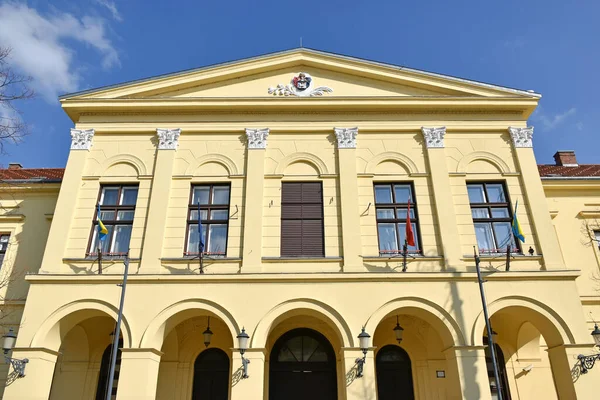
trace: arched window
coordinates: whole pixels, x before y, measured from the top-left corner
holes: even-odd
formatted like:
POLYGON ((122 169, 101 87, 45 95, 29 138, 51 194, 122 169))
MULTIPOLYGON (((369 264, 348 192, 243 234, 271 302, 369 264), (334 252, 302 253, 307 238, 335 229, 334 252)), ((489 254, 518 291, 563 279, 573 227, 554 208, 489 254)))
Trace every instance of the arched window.
POLYGON ((396 345, 386 345, 377 352, 376 359, 376 367, 378 395, 378 400, 394 400, 400 398, 404 400, 414 400, 414 395, 411 362, 409 357, 405 350, 396 345))
MULTIPOLYGON (((100 370, 96 393, 96 400, 106 400, 108 385, 113 345, 112 342, 105 350, 102 357, 100 370)), ((121 349, 123 346, 123 340, 120 338, 118 346, 114 377, 112 390, 111 399, 116 399, 120 367, 121 363, 121 349)))
POLYGON ((194 378, 192 400, 227 400, 229 392, 230 361, 228 356, 223 350, 216 348, 211 348, 203 351, 197 358, 194 365, 194 378))

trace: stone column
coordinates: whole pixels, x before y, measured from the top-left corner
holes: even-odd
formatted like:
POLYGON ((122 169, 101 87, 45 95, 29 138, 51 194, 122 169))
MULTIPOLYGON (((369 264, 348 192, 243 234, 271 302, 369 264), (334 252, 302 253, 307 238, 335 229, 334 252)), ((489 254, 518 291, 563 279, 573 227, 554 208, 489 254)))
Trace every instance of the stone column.
MULTIPOLYGON (((531 225, 537 237, 537 253, 543 255, 544 264, 547 269, 565 269, 558 241, 551 219, 544 191, 539 175, 537 164, 532 146, 533 127, 519 128, 513 127, 509 127, 509 132, 511 136, 515 156, 519 170, 521 179, 522 187, 527 205, 527 209, 531 217, 531 225)), ((519 207, 520 212, 524 213, 524 208, 519 207)))
POLYGON ((248 367, 248 378, 242 379, 242 366, 241 355, 237 349, 233 349, 232 358, 232 364, 231 391, 230 400, 262 400, 266 398, 265 391, 268 390, 268 385, 265 385, 265 349, 252 348, 246 351, 244 357, 250 360, 248 367))
POLYGON ((85 163, 91 147, 94 135, 94 129, 81 130, 79 129, 71 129, 71 136, 72 140, 71 147, 67 163, 55 209, 53 220, 61 222, 51 224, 43 259, 40 269, 47 272, 59 272, 62 266, 62 260, 64 256, 65 248, 69 235, 71 224, 73 220, 77 201, 79 197, 78 193, 81 186, 81 178, 84 171, 85 163))
POLYGON ((149 201, 140 267, 141 271, 148 273, 157 273, 160 269, 160 259, 162 254, 166 224, 167 213, 169 201, 173 167, 175 155, 178 145, 178 140, 181 133, 181 129, 162 129, 157 129, 158 143, 158 147, 155 160, 154 173, 152 180, 152 185, 149 201))
POLYGON ((356 144, 358 128, 334 128, 337 141, 338 166, 340 190, 340 205, 342 229, 343 263, 343 268, 344 272, 360 271, 364 270, 361 256, 362 250, 362 245, 360 229, 360 222, 358 198, 358 187, 356 165, 356 144))
POLYGON ((152 400, 156 398, 159 368, 162 352, 155 349, 123 348, 122 354, 119 378, 118 382, 117 395, 117 400, 152 400))
POLYGON ((362 350, 355 348, 342 348, 342 353, 344 378, 343 382, 346 393, 346 400, 363 400, 367 398, 376 398, 377 389, 375 365, 374 348, 369 349, 366 356, 366 361, 363 367, 363 377, 356 377, 357 369, 356 359, 363 358, 362 350))
MULTIPOLYGON (((27 358, 29 361, 25 368, 25 377, 16 379, 9 385, 5 389, 3 399, 8 400, 24 399, 29 400, 47 400, 49 399, 58 352, 43 348, 15 348, 10 356, 17 359, 23 359, 27 358)), ((9 376, 14 371, 11 365, 9 372, 9 376)))
POLYGON ((269 128, 255 129, 246 128, 246 133, 248 141, 245 174, 244 222, 243 231, 242 273, 260 272, 262 268, 262 241, 263 237, 262 230, 263 220, 264 164, 267 141, 269 134, 269 128))
POLYGON ((487 366, 485 356, 485 346, 455 346, 445 350, 448 368, 448 374, 446 379, 453 379, 449 386, 455 390, 452 390, 453 398, 471 400, 491 400, 491 394, 487 370, 487 366), (457 396, 460 392, 461 396, 457 396))
POLYGON ((462 266, 462 260, 460 238, 457 223, 456 213, 452 199, 448 199, 452 192, 450 182, 449 173, 446 160, 444 141, 446 131, 445 127, 430 128, 422 127, 422 131, 425 141, 427 158, 429 169, 431 184, 434 197, 435 207, 438 225, 438 231, 442 246, 445 265, 446 268, 454 268, 462 266))

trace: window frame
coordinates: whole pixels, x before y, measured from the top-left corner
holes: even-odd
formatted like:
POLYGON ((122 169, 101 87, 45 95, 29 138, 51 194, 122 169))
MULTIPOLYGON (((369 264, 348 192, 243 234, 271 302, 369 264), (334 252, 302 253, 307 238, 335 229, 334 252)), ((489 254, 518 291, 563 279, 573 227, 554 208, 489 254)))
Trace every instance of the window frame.
MULTIPOLYGON (((109 238, 105 239, 110 241, 109 250, 112 248, 115 235, 115 231, 114 227, 118 225, 131 225, 131 230, 133 234, 133 225, 135 218, 135 212, 137 204, 137 200, 139 195, 139 184, 129 183, 122 184, 118 183, 107 183, 101 185, 98 195, 94 212, 91 232, 89 236, 87 257, 98 257, 97 247, 92 249, 97 234, 98 218, 98 206, 101 206, 101 212, 114 212, 114 218, 117 218, 119 212, 124 211, 133 211, 134 214, 132 220, 101 220, 106 227, 112 226, 113 228, 110 232, 109 238), (117 205, 108 205, 100 204, 103 192, 106 188, 118 188, 117 201, 117 205), (132 205, 119 205, 119 203, 123 190, 127 188, 137 188, 136 202, 132 205)), ((123 253, 110 252, 102 252, 102 257, 123 257, 127 255, 127 252, 123 253)))
POLYGON ((6 249, 2 250, 0 250, 0 255, 2 256, 0 260, 0 270, 3 266, 4 261, 6 258, 6 256, 9 250, 10 243, 10 239, 12 235, 12 233, 7 231, 4 231, 0 232, 0 238, 4 236, 8 236, 8 239, 6 243, 6 249))
POLYGON ((418 208, 414 186, 414 181, 373 181, 373 195, 375 211, 375 216, 379 257, 402 255, 404 243, 400 243, 400 238, 398 234, 398 223, 406 223, 406 218, 400 219, 397 217, 398 213, 398 209, 404 210, 408 209, 407 203, 396 203, 396 194, 394 189, 395 185, 402 186, 409 186, 411 200, 410 207, 413 212, 414 218, 411 215, 411 224, 415 224, 416 232, 413 232, 417 241, 416 250, 408 250, 407 253, 414 255, 423 255, 420 224, 419 226, 418 208), (393 223, 396 230, 396 240, 398 247, 398 251, 382 251, 380 247, 379 223, 393 223), (391 185, 392 203, 377 203, 376 188, 379 185, 391 185), (378 219, 377 212, 378 209, 393 209, 395 218, 391 219, 378 219))
POLYGON ((522 253, 520 242, 515 236, 512 230, 513 212, 512 204, 507 186, 506 181, 502 180, 476 180, 476 181, 466 181, 467 193, 474 228, 476 223, 488 223, 492 225, 491 233, 494 241, 495 249, 480 249, 477 243, 478 253, 483 254, 506 254, 506 246, 503 249, 497 248, 498 245, 495 231, 492 224, 504 222, 508 223, 510 227, 510 231, 515 247, 511 248, 511 254, 518 254, 522 253), (484 192, 486 202, 482 203, 472 203, 468 193, 469 185, 482 185, 484 192), (487 185, 501 185, 506 202, 495 202, 493 203, 489 201, 489 197, 487 185), (474 218, 472 211, 474 209, 484 209, 488 211, 489 218, 474 218), (492 209, 508 209, 508 217, 498 218, 500 217, 492 217, 492 209))
MULTIPOLYGON (((198 204, 192 204, 195 187, 209 186, 209 203, 205 205, 200 204, 200 211, 207 210, 207 219, 202 219, 203 233, 206 237, 205 244, 202 255, 213 257, 227 257, 228 242, 229 236, 230 209, 231 203, 231 182, 220 182, 214 183, 191 183, 186 221, 184 253, 184 257, 191 256, 199 256, 198 251, 189 251, 189 239, 190 225, 198 225, 198 219, 191 219, 192 212, 198 210, 198 204), (226 225, 225 245, 225 249, 223 253, 213 253, 206 251, 210 247, 209 226, 213 224, 216 225, 226 225), (214 196, 214 187, 228 187, 228 198, 226 204, 212 204, 212 200, 214 196), (227 210, 227 219, 210 220, 210 215, 213 210, 227 210)), ((198 217, 200 220, 200 213, 198 217)))

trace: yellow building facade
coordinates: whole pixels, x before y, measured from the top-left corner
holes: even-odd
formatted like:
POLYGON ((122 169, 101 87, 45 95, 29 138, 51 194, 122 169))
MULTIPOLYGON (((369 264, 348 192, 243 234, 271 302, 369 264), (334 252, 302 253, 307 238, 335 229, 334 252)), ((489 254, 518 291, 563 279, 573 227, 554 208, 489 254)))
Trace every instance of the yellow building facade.
MULTIPOLYGON (((12 358, 27 358, 26 377, 9 379, 3 399, 105 399, 109 348, 117 314, 125 253, 131 258, 114 395, 119 399, 203 400, 208 399, 497 399, 498 388, 490 389, 489 356, 473 250, 480 256, 490 316, 499 355, 503 399, 592 399, 600 367, 579 374, 578 354, 594 354, 593 317, 600 318, 599 253, 595 235, 600 209, 600 187, 596 181, 557 176, 540 177, 532 146, 533 129, 526 124, 541 95, 523 91, 306 49, 299 49, 68 95, 60 102, 74 123, 72 147, 61 184, 27 192, 44 203, 22 219, 2 216, 0 232, 30 226, 37 236, 14 242, 12 253, 28 252, 32 268, 22 289, 27 293, 12 358), (237 338, 243 329, 249 336, 248 377, 244 377, 237 338), (357 337, 362 329, 372 336, 361 377, 357 372, 363 354, 357 337), (517 214, 526 242, 517 241, 510 228, 518 200, 517 214), (402 249, 410 229, 414 238, 404 264, 402 249), (108 229, 107 238, 98 242, 98 217, 108 229), (202 265, 199 258, 200 231, 204 240, 202 265), (45 249, 25 249, 32 242, 45 244, 45 249), (209 328, 213 335, 206 347, 203 333, 209 328), (404 328, 402 341, 396 340, 396 326, 404 328)), ((27 199, 13 198, 14 207, 26 209, 27 199)))

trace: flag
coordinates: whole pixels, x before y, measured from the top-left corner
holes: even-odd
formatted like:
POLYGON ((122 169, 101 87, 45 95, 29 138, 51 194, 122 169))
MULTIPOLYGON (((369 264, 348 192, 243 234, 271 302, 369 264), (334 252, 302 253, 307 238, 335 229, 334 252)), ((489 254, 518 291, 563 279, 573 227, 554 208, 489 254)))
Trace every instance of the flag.
POLYGON ((201 216, 200 201, 198 201, 198 224, 199 244, 199 253, 202 253, 204 249, 205 243, 204 245, 204 240, 203 229, 201 221, 201 216))
POLYGON ((406 228, 406 243, 411 246, 415 246, 414 232, 413 231, 411 222, 410 217, 410 200, 409 198, 407 211, 406 228))
POLYGON ((97 219, 98 225, 97 225, 99 240, 101 241, 105 240, 106 237, 108 233, 108 229, 105 226, 101 220, 101 213, 100 204, 98 204, 97 213, 97 219))
POLYGON ((520 240, 521 242, 525 243, 525 239, 521 228, 517 218, 517 213, 518 201, 517 199, 515 206, 512 223, 512 229, 514 236, 520 240))

